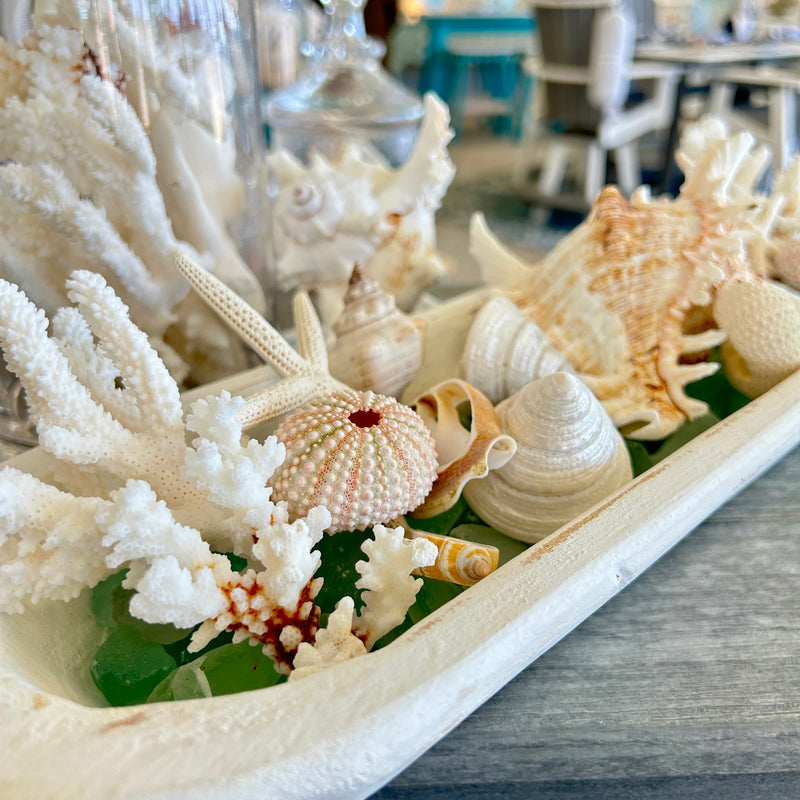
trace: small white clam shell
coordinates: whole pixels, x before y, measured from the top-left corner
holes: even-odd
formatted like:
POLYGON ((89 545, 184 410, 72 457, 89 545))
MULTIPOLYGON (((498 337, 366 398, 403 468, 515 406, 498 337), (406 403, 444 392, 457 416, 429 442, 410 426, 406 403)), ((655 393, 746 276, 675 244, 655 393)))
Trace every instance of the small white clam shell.
POLYGON ((560 353, 551 346, 545 335, 535 323, 527 319, 512 301, 504 296, 496 296, 489 300, 477 314, 466 339, 460 365, 460 372, 466 381, 480 390, 495 404, 505 399, 520 390, 523 386, 539 377, 561 371, 572 372, 572 368, 560 353))
POLYGON ((464 495, 474 510, 490 525, 515 538, 529 542, 538 541, 630 481, 633 475, 629 453, 622 438, 608 415, 588 388, 574 375, 562 372, 537 379, 499 405, 497 411, 502 429, 517 441, 517 452, 504 466, 488 474, 484 480, 471 482, 464 487, 464 495))

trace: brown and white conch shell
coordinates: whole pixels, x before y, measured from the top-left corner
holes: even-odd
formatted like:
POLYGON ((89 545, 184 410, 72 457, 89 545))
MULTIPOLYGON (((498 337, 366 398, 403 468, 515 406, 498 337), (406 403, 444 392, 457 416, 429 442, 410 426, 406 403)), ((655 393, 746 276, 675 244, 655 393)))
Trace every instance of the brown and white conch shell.
POLYGON ((732 281, 721 288, 715 301, 713 311, 716 322, 729 336, 719 349, 726 376, 731 384, 740 392, 751 398, 761 395, 800 368, 800 294, 781 284, 765 280, 732 281))
POLYGON ((457 379, 450 379, 435 386, 411 403, 433 434, 439 461, 436 480, 424 503, 413 510, 413 516, 420 518, 427 518, 443 512, 455 503, 467 483, 477 478, 482 478, 508 461, 517 449, 513 438, 501 429, 495 410, 488 398, 470 384, 457 379), (460 410, 469 422, 469 430, 462 424, 460 410))
POLYGON ((504 296, 500 295, 489 299, 475 317, 466 340, 459 368, 464 379, 484 393, 494 405, 515 393, 528 383, 544 375, 562 371, 573 372, 572 368, 558 351, 552 347, 541 329, 533 322, 527 319, 511 300, 504 296))
POLYGON ((500 284, 526 317, 534 321, 601 401, 617 426, 636 439, 662 439, 687 420, 706 414, 707 404, 686 395, 684 385, 715 372, 719 365, 711 363, 680 364, 680 355, 710 349, 725 338, 718 329, 692 335, 683 332, 684 319, 692 307, 709 305, 713 288, 727 277, 722 265, 712 252, 702 252, 703 220, 693 205, 635 197, 629 202, 613 187, 605 187, 598 196, 589 217, 537 264, 525 265, 493 238, 480 215, 474 216, 471 227, 471 250, 484 269, 484 279, 491 285, 500 284))
POLYGON ((517 441, 517 453, 503 466, 491 472, 484 480, 471 482, 464 487, 464 495, 470 505, 485 522, 508 535, 526 542, 539 541, 631 480, 633 475, 629 453, 623 439, 600 404, 580 379, 568 373, 555 373, 532 382, 496 408, 502 429, 517 441))
POLYGON ((357 265, 352 273, 342 313, 333 325, 337 338, 329 353, 329 365, 332 376, 357 390, 370 390, 380 394, 397 397, 415 376, 422 362, 423 352, 422 332, 416 323, 397 308, 394 296, 383 289, 357 265))
POLYGON ((766 269, 767 256, 800 222, 797 188, 790 187, 789 175, 797 176, 799 165, 781 176, 771 196, 759 194, 756 186, 769 157, 749 133, 727 136, 724 127, 710 120, 690 130, 675 157, 687 177, 677 197, 652 198, 647 187, 640 187, 627 202, 614 186, 601 190, 588 217, 537 264, 525 264, 493 238, 479 214, 471 224, 471 251, 481 267, 485 284, 506 294, 539 327, 601 401, 616 425, 632 438, 662 440, 684 422, 707 413, 707 405, 686 395, 686 385, 714 372, 717 366, 704 360, 725 337, 718 329, 695 333, 686 321, 697 309, 710 306, 720 286, 728 280, 766 269))

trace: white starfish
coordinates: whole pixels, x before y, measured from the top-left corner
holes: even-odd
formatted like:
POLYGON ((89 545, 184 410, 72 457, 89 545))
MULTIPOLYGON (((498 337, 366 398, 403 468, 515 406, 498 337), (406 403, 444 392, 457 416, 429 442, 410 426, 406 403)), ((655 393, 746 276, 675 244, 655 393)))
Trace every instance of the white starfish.
POLYGON ((176 267, 203 300, 262 358, 282 377, 279 382, 249 397, 237 415, 244 429, 266 422, 295 409, 311 399, 348 387, 331 376, 328 367, 328 356, 321 324, 307 293, 299 290, 293 298, 293 311, 298 341, 297 350, 293 349, 283 336, 257 311, 221 281, 183 254, 177 253, 175 259, 176 267))

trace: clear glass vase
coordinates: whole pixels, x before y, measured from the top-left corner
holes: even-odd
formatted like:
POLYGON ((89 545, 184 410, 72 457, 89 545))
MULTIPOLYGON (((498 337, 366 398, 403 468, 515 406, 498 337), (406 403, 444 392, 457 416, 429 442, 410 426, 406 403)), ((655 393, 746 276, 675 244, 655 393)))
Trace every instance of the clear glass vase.
MULTIPOLYGON (((261 284, 265 280, 266 218, 264 163, 266 148, 259 103, 260 92, 254 12, 250 0, 70 0, 77 13, 67 12, 69 22, 78 19, 87 44, 101 69, 118 80, 147 133, 157 161, 157 178, 176 237, 210 256, 224 274, 225 266, 240 257, 261 284)), ((36 16, 64 8, 71 4, 62 0, 36 0, 36 16)), ((242 280, 234 288, 249 292, 242 280)))

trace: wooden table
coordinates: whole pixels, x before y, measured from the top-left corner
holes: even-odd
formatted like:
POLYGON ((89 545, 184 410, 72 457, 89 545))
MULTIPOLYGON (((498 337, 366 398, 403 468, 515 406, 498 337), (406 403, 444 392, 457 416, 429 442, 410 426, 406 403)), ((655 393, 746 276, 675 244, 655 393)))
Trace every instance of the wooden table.
POLYGON ((676 93, 675 106, 665 148, 661 190, 676 193, 679 182, 679 172, 674 160, 674 154, 678 141, 678 130, 681 114, 681 105, 687 86, 687 76, 698 71, 733 65, 774 63, 800 59, 800 42, 796 41, 743 42, 678 44, 661 42, 645 42, 636 46, 635 58, 670 63, 681 66, 682 76, 676 93))
POLYGON ((530 800, 696 800, 796 800, 800 792, 800 450, 796 450, 715 513, 654 566, 519 675, 376 795, 374 800, 428 800, 434 798, 530 800))

